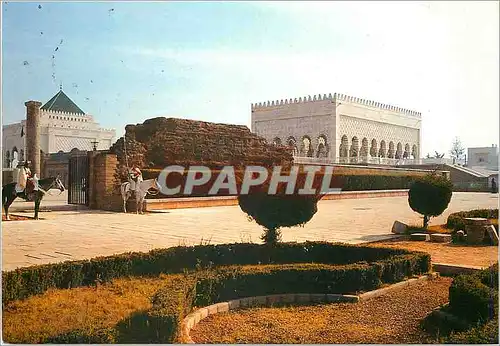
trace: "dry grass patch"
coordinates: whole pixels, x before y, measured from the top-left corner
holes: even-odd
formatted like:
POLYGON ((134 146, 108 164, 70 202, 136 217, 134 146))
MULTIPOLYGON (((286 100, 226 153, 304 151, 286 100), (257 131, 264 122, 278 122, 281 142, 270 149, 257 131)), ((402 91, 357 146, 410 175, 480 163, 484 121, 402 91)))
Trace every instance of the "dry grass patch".
POLYGON ((398 248, 406 249, 412 251, 422 251, 430 254, 433 263, 443 263, 459 265, 468 265, 486 267, 490 266, 498 261, 498 247, 486 245, 474 245, 447 243, 440 243, 417 241, 409 241, 406 237, 372 243, 374 246, 398 248))
POLYGON ((419 328, 420 321, 433 309, 448 301, 448 289, 451 283, 451 278, 440 278, 433 280, 425 281, 368 301, 352 304, 348 303, 276 308, 255 308, 211 315, 198 324, 191 332, 191 336, 195 343, 250 343, 254 344, 297 343, 347 344, 360 343, 428 343, 434 341, 419 328))
POLYGON ((151 308, 150 297, 172 277, 163 275, 155 278, 142 278, 138 277, 117 279, 107 284, 94 287, 83 287, 70 289, 50 290, 41 295, 31 297, 25 300, 9 303, 3 310, 3 340, 10 343, 40 343, 48 337, 56 336, 76 329, 80 329, 93 331, 101 328, 113 326, 136 311, 145 310, 151 308))

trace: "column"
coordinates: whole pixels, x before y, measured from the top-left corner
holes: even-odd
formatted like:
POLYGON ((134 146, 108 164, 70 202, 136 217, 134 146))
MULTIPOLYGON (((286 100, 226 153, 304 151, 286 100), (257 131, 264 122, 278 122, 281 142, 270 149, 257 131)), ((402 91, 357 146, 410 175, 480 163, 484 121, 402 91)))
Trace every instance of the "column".
POLYGON ((26 127, 26 150, 25 154, 28 161, 31 161, 31 165, 32 173, 40 177, 40 167, 41 163, 40 150, 40 108, 43 103, 36 101, 29 101, 24 104, 27 108, 26 127))

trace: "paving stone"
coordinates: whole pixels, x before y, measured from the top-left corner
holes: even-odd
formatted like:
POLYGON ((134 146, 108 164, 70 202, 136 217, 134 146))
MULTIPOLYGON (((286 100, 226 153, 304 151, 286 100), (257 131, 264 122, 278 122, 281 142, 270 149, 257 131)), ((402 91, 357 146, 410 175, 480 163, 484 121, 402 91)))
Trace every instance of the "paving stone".
POLYGON ((246 298, 239 299, 240 305, 240 307, 248 307, 250 303, 250 299, 248 297, 246 298))
POLYGON ((433 242, 447 243, 452 241, 452 237, 451 234, 431 234, 430 236, 430 240, 433 242))
POLYGON ((311 300, 311 295, 309 294, 296 294, 295 297, 295 301, 298 303, 309 303, 311 300))
POLYGON ((412 235, 411 233, 410 239, 416 241, 429 241, 430 237, 430 235, 429 234, 421 233, 413 233, 412 235))
POLYGON ((266 304, 267 306, 271 306, 275 304, 280 302, 281 300, 281 296, 279 295, 270 295, 266 296, 266 304))
POLYGON ((240 300, 236 299, 238 300, 232 300, 228 302, 229 306, 230 311, 231 310, 238 309, 240 306, 240 300))
POLYGON ((213 304, 215 305, 211 305, 207 307, 208 311, 208 314, 211 315, 218 313, 218 308, 217 304, 213 304))
POLYGON ((208 310, 207 308, 203 308, 199 310, 200 314, 200 318, 201 320, 207 317, 208 315, 208 310))
MULTIPOLYGON (((263 229, 254 222, 248 222, 245 215, 238 206, 216 207, 167 210, 169 213, 153 213, 142 215, 108 212, 93 210, 56 211, 50 212, 50 220, 2 222, 2 270, 8 271, 23 266, 71 260, 81 260, 99 256, 107 256, 128 251, 149 251, 154 248, 165 248, 182 245, 197 245, 203 239, 211 239, 211 244, 242 242, 260 242, 259 238, 263 229), (29 259, 23 254, 36 252, 50 254, 57 258, 29 259), (84 246, 76 241, 86 241, 89 244, 84 246), (25 251, 29 246, 36 251, 25 251), (179 228, 183 230, 182 236, 178 232, 179 228), (39 243, 45 244, 41 250, 39 243)), ((318 203, 318 213, 302 228, 283 228, 283 241, 319 241, 344 242, 353 244, 386 239, 394 235, 389 232, 395 220, 408 224, 421 222, 419 216, 408 207, 407 197, 382 197, 358 199, 323 200, 318 203), (356 208, 366 209, 361 213, 356 208)), ((450 213, 466 210, 498 208, 498 194, 494 199, 490 194, 457 192, 453 194, 449 207, 442 215, 431 220, 431 224, 443 224, 450 213)), ((17 208, 26 209, 26 203, 15 202, 17 208)), ((40 217, 45 217, 42 211, 40 217)))
POLYGON ((229 306, 228 302, 224 302, 216 304, 217 306, 217 312, 219 313, 224 312, 228 312, 229 310, 229 306))

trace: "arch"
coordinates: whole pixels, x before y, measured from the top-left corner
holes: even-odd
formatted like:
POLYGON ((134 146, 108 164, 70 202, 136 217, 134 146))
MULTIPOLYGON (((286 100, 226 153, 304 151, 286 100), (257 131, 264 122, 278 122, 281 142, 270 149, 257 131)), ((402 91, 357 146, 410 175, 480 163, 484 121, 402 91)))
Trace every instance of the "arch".
POLYGON ((377 143, 376 139, 372 139, 369 153, 371 157, 377 157, 378 152, 377 149, 377 143))
POLYGON ((320 158, 324 158, 328 157, 328 153, 329 151, 327 139, 326 135, 321 134, 317 139, 318 143, 316 151, 316 157, 320 158))
POLYGON ((298 156, 299 152, 297 146, 296 140, 293 136, 289 136, 287 140, 287 145, 292 148, 292 155, 294 156, 298 156))
POLYGON ((387 157, 390 158, 394 158, 395 153, 394 148, 394 143, 395 142, 391 141, 389 143, 389 148, 387 153, 387 157))
POLYGON ((352 143, 350 148, 349 157, 352 159, 349 161, 353 162, 356 162, 359 155, 359 141, 357 137, 355 135, 350 142, 352 143))
POLYGON ((341 138, 341 143, 339 147, 339 157, 341 162, 345 162, 347 157, 348 157, 348 151, 349 147, 348 138, 345 134, 341 138))
POLYGON ((360 157, 367 158, 368 156, 369 149, 368 144, 368 139, 365 137, 364 136, 361 143, 362 143, 360 151, 360 157))
POLYGON ((406 143, 404 148, 403 157, 404 159, 408 159, 410 156, 410 145, 407 143, 406 143))
POLYGON ((301 143, 301 148, 300 153, 304 156, 308 157, 312 157, 313 153, 312 145, 311 144, 311 140, 309 136, 308 135, 304 135, 302 138, 301 143))
POLYGON ((412 150, 411 154, 413 159, 417 159, 418 157, 418 149, 416 145, 414 145, 412 146, 412 150))
POLYGON ((282 144, 281 139, 279 137, 275 137, 273 140, 273 145, 277 146, 281 146, 282 144))
POLYGON ((16 168, 19 162, 19 155, 18 150, 16 146, 14 146, 11 153, 11 164, 12 168, 16 168))
POLYGON ((387 155, 387 151, 386 144, 385 140, 381 140, 380 144, 380 148, 378 152, 378 157, 385 158, 387 155))
POLYGON ((397 145, 396 153, 395 154, 395 158, 397 159, 401 159, 403 154, 403 151, 401 142, 398 142, 397 145))

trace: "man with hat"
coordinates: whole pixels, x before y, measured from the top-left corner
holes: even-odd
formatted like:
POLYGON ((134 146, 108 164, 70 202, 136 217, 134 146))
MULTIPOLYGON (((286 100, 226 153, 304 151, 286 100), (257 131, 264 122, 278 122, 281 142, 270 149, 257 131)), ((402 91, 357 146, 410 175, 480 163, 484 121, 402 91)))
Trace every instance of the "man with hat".
POLYGON ((34 191, 38 191, 38 182, 39 178, 35 174, 33 175, 29 167, 32 161, 25 161, 23 167, 22 165, 18 173, 18 177, 16 187, 16 193, 20 193, 24 191, 25 197, 26 198, 34 191))

